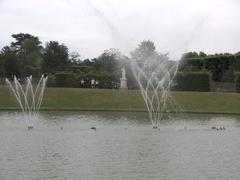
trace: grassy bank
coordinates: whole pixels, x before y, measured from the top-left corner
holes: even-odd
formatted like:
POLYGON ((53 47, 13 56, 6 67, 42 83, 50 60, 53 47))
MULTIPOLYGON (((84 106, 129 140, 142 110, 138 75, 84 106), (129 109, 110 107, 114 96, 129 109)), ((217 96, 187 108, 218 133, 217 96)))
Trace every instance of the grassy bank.
MULTIPOLYGON (((98 110, 121 111, 143 111, 146 109, 143 100, 139 91, 131 90, 114 90, 92 89, 64 88, 47 88, 45 94, 42 106, 42 109, 47 110, 98 110)), ((184 111, 189 112, 221 113, 240 113, 240 94, 234 93, 227 93, 205 92, 171 92, 172 96, 174 100, 184 111)), ((18 108, 15 100, 9 91, 6 87, 0 87, 0 109, 13 109, 18 108)))

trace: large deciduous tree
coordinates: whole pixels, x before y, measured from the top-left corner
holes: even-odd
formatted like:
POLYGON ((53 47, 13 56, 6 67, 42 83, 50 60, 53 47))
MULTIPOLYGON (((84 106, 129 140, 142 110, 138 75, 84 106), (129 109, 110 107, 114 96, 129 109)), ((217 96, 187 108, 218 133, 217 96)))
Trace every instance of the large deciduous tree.
POLYGON ((63 44, 59 44, 59 42, 55 41, 51 41, 47 43, 43 53, 43 69, 45 73, 54 73, 57 71, 63 71, 67 69, 70 64, 68 54, 68 47, 63 44))
POLYGON ((12 36, 15 40, 16 41, 11 43, 11 48, 15 53, 17 57, 17 59, 19 63, 20 69, 20 73, 22 76, 31 75, 38 76, 40 73, 41 66, 42 60, 42 49, 41 42, 38 38, 27 33, 26 34, 22 33, 18 33, 20 34, 13 34, 12 36))
POLYGON ((169 60, 168 53, 164 54, 158 53, 156 50, 156 48, 153 42, 149 40, 145 41, 142 41, 135 50, 131 52, 131 58, 137 62, 140 67, 144 66, 147 62, 153 61, 159 63, 163 61, 165 61, 169 60))
POLYGON ((142 41, 138 46, 133 52, 131 52, 132 59, 134 59, 140 62, 140 61, 144 62, 147 58, 151 57, 156 54, 156 50, 155 46, 153 42, 149 40, 145 41, 142 41))
POLYGON ((18 51, 20 49, 21 49, 23 43, 27 40, 32 40, 38 44, 38 45, 41 44, 41 41, 39 41, 38 37, 34 36, 30 35, 32 34, 24 33, 20 33, 16 34, 13 34, 12 37, 16 40, 15 42, 11 42, 11 47, 13 47, 18 51))
POLYGON ((105 50, 98 58, 94 60, 94 67, 98 73, 101 77, 106 74, 105 81, 107 81, 109 85, 107 86, 111 87, 113 82, 114 86, 118 83, 119 83, 121 75, 121 60, 122 62, 121 54, 118 50, 114 49, 109 49, 111 50, 105 50))
MULTIPOLYGON (((188 53, 184 53, 181 58, 181 59, 194 58, 198 58, 199 56, 197 52, 186 52, 188 53)), ((201 56, 206 55, 201 52, 200 56, 201 54, 201 56)))
POLYGON ((12 49, 11 47, 7 46, 6 46, 2 48, 0 58, 1 63, 2 61, 2 67, 3 65, 4 69, 2 69, 2 73, 3 73, 8 77, 13 77, 11 76, 15 75, 19 76, 20 75, 20 71, 19 60, 18 62, 17 57, 15 53, 12 49))

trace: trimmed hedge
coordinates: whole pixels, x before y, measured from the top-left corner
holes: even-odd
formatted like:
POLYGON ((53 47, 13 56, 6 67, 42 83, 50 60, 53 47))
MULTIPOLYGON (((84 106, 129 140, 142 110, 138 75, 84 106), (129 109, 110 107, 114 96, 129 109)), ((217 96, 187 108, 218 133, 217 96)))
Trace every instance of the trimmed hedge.
POLYGON ((60 87, 72 87, 76 86, 77 81, 76 80, 74 74, 75 73, 67 72, 58 72, 54 75, 55 77, 55 86, 60 87))
POLYGON ((33 77, 37 77, 41 75, 40 70, 40 68, 35 67, 27 65, 24 67, 24 71, 26 74, 26 76, 28 76, 32 75, 33 77))
POLYGON ((48 74, 47 86, 50 87, 55 87, 56 86, 55 77, 54 75, 50 74, 49 76, 48 74))
POLYGON ((176 76, 176 83, 175 90, 184 91, 210 91, 210 87, 211 75, 209 72, 178 72, 176 76))
POLYGON ((210 56, 202 58, 186 58, 181 60, 179 69, 182 71, 190 70, 193 71, 201 71, 205 69, 210 72, 211 72, 213 81, 222 82, 234 82, 233 71, 240 68, 240 61, 239 55, 218 55, 216 56, 210 56))
POLYGON ((240 90, 240 72, 238 71, 239 72, 235 72, 235 84, 236 92, 238 92, 239 94, 240 90))
POLYGON ((86 73, 79 72, 77 73, 71 72, 59 71, 58 73, 52 74, 48 76, 47 86, 50 87, 72 87, 79 88, 77 87, 88 88, 94 87, 97 88, 111 88, 111 89, 116 87, 117 83, 112 81, 111 78, 111 77, 108 72, 104 71, 95 72, 93 71, 89 71, 86 73), (93 79, 98 82, 98 84, 92 85, 91 82, 92 78, 93 79), (82 80, 84 80, 84 83, 82 83, 82 80))

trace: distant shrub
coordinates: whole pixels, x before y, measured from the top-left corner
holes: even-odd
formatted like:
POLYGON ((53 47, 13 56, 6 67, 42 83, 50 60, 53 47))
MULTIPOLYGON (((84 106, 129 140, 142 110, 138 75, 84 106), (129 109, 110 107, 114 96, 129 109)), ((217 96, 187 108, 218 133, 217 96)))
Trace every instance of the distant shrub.
POLYGON ((240 71, 234 73, 235 77, 235 84, 236 92, 240 92, 240 71))
POLYGON ((177 73, 175 80, 177 85, 175 86, 175 90, 184 91, 210 91, 210 87, 211 75, 209 72, 203 72, 199 71, 201 72, 181 72, 177 73))
POLYGON ((203 69, 207 69, 212 75, 212 79, 213 81, 222 82, 233 82, 234 78, 233 75, 233 71, 236 69, 240 68, 239 60, 240 56, 236 55, 224 54, 226 55, 217 55, 204 57, 192 58, 183 58, 180 62, 179 69, 182 71, 190 70, 191 71, 202 71, 203 69))
POLYGON ((50 87, 55 87, 56 85, 55 79, 55 75, 48 75, 47 86, 50 87))
POLYGON ((30 76, 30 75, 34 77, 36 77, 40 75, 40 68, 35 67, 27 65, 24 67, 24 71, 26 75, 26 76, 30 76))
POLYGON ((60 87, 75 87, 77 86, 77 82, 75 76, 75 74, 71 72, 58 72, 54 74, 55 78, 55 86, 60 87))

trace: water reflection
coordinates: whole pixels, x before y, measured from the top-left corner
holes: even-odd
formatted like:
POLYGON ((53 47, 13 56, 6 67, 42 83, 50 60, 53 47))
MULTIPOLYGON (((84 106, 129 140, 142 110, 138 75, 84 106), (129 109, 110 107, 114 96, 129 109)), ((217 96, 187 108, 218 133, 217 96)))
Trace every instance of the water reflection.
POLYGON ((24 122, 19 113, 11 112, 1 112, 0 117, 0 179, 93 179, 190 179, 236 179, 240 175, 239 170, 240 166, 239 164, 240 158, 239 151, 240 145, 239 116, 182 115, 184 116, 174 115, 169 119, 162 121, 162 125, 160 130, 152 130, 147 114, 141 113, 100 113, 86 112, 82 113, 72 112, 50 112, 42 113, 33 131, 27 131, 24 122), (223 132, 210 130, 213 125, 226 127, 226 131, 223 132), (91 130, 91 126, 97 126, 97 131, 91 130), (185 125, 188 129, 182 129, 185 125), (59 129, 63 126, 63 130, 59 129))

